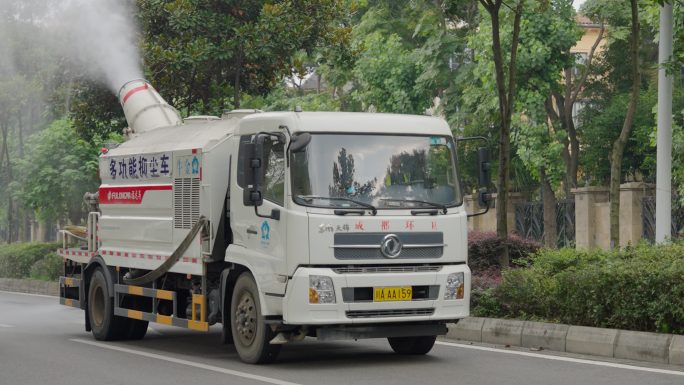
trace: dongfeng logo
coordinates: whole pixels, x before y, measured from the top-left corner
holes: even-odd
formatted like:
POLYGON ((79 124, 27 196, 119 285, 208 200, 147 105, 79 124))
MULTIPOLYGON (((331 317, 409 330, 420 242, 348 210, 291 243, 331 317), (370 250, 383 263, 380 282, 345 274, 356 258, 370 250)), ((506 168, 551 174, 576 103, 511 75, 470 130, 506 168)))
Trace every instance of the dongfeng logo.
POLYGON ((398 236, 393 234, 389 234, 383 238, 380 248, 382 254, 387 258, 394 258, 398 257, 401 252, 402 248, 402 243, 398 236))

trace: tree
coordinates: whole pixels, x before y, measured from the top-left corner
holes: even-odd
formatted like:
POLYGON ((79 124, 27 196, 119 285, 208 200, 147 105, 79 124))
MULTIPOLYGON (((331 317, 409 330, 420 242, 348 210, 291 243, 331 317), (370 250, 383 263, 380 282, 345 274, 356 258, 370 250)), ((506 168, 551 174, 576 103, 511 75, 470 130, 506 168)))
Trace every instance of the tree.
POLYGON ((517 116, 514 121, 513 139, 519 144, 517 154, 523 161, 530 171, 542 184, 544 209, 544 241, 547 247, 557 248, 556 223, 556 191, 565 175, 561 154, 566 150, 567 133, 562 126, 549 120, 547 104, 553 93, 560 93, 563 87, 562 76, 564 70, 574 66, 574 55, 569 52, 581 36, 581 29, 575 22, 575 13, 570 0, 556 0, 545 3, 528 5, 523 12, 523 24, 521 28, 516 77, 515 81, 518 92, 516 107, 517 116))
POLYGON ((600 20, 600 33, 591 48, 586 61, 582 66, 582 73, 573 86, 573 68, 565 68, 565 92, 562 93, 556 90, 548 97, 545 103, 545 107, 549 118, 555 124, 560 124, 567 134, 567 137, 562 138, 561 142, 564 146, 562 153, 562 158, 565 164, 566 172, 565 186, 566 192, 566 196, 571 196, 570 189, 577 187, 577 183, 579 164, 580 144, 578 132, 573 119, 573 108, 584 86, 591 68, 595 51, 603 37, 604 31, 604 20, 600 20), (554 101, 558 107, 558 113, 553 105, 554 101))
MULTIPOLYGON (((497 185, 498 200, 497 205, 497 234, 504 239, 508 237, 507 215, 510 153, 511 147, 511 129, 512 113, 514 104, 516 63, 521 16, 525 5, 524 0, 518 0, 513 9, 505 5, 512 12, 513 18, 512 24, 513 30, 510 45, 510 58, 508 63, 504 63, 504 56, 500 39, 501 23, 500 10, 504 0, 479 0, 481 5, 488 12, 492 39, 492 56, 494 64, 500 117, 500 130, 497 185), (505 64, 508 68, 508 76, 505 75, 505 64)), ((508 247, 504 245, 502 253, 502 268, 507 269, 510 263, 508 247)), ((504 18, 511 16, 504 10, 504 18)))
POLYGON ((610 218, 610 247, 614 248, 619 245, 620 183, 622 160, 624 149, 631 130, 633 118, 635 114, 641 86, 641 82, 639 66, 639 44, 640 40, 639 9, 637 0, 630 0, 632 18, 631 35, 631 61, 633 82, 632 95, 626 117, 620 135, 614 144, 611 160, 611 170, 610 189, 611 193, 610 218))
MULTIPOLYGON (((39 220, 67 217, 72 224, 80 224, 85 217, 86 213, 82 197, 86 191, 96 191, 100 183, 98 176, 99 165, 98 158, 101 139, 96 137, 94 145, 83 139, 67 120, 59 120, 54 122, 46 129, 30 136, 27 158, 16 160, 17 167, 26 178, 14 181, 10 185, 13 197, 25 207, 35 211, 39 220)), ((121 141, 122 137, 118 135, 108 139, 108 141, 121 141)))

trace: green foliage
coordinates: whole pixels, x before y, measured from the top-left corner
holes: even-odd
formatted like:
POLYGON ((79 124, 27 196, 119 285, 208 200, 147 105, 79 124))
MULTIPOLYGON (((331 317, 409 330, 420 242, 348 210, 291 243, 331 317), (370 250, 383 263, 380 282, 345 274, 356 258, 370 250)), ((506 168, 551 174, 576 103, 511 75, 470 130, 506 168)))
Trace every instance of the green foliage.
MULTIPOLYGON (((580 164, 584 172, 584 180, 592 184, 598 184, 607 183, 610 177, 610 164, 606 161, 612 150, 612 145, 619 135, 625 118, 631 94, 618 94, 606 100, 596 100, 586 106, 579 115, 579 119, 585 141, 585 145, 581 149, 580 164)), ((628 174, 642 173, 647 178, 655 178, 656 162, 655 133, 657 102, 658 96, 655 87, 640 93, 632 128, 632 133, 627 142, 622 168, 628 174)), ((680 145, 684 143, 684 136, 681 131, 682 124, 684 120, 684 87, 675 87, 673 92, 673 175, 677 186, 682 186, 682 161, 680 145)))
MULTIPOLYGON (((99 187, 98 168, 98 158, 100 145, 103 141, 96 137, 94 146, 82 138, 67 120, 59 120, 52 123, 48 128, 29 137, 27 144, 27 157, 16 161, 20 173, 25 177, 10 184, 9 188, 14 198, 25 207, 35 211, 38 218, 45 221, 48 217, 61 218, 67 216, 73 224, 78 224, 84 215, 83 196, 86 191, 95 192, 99 187)), ((110 138, 110 141, 121 141, 121 136, 110 138)))
POLYGON ((45 243, 32 242, 28 243, 24 243, 4 244, 0 245, 0 277, 5 278, 27 278, 51 280, 56 280, 61 273, 62 267, 61 259, 55 252, 61 245, 58 243, 45 243))
MULTIPOLYGON (((671 0, 667 0, 668 3, 673 5, 673 55, 667 62, 666 68, 670 74, 675 74, 680 73, 682 66, 684 66, 684 27, 684 5, 681 1, 671 0)), ((645 19, 648 24, 653 27, 654 31, 659 31, 660 23, 660 8, 666 0, 656 0, 655 3, 645 7, 645 19)), ((658 41, 659 37, 655 35, 655 41, 658 41)))
POLYGON ((31 268, 29 277, 34 280, 53 281, 57 281, 63 273, 64 264, 62 258, 56 253, 46 254, 43 259, 37 261, 31 268))
POLYGON ((400 37, 391 35, 386 39, 377 32, 367 38, 365 42, 366 50, 357 63, 354 73, 361 84, 360 89, 356 91, 356 98, 367 106, 373 105, 380 112, 412 114, 420 114, 430 107, 430 94, 416 83, 421 73, 421 68, 417 61, 416 56, 402 46, 400 37))
POLYGON ((670 245, 654 246, 644 244, 632 245, 612 251, 562 249, 558 250, 542 249, 532 258, 530 266, 505 272, 501 285, 490 290, 484 310, 488 316, 522 319, 546 320, 575 325, 680 334, 684 333, 684 282, 681 278, 684 274, 684 261, 680 258, 684 250, 684 243, 675 243, 670 245))
POLYGON ((303 111, 340 111, 342 103, 339 98, 335 99, 328 93, 322 93, 320 94, 312 93, 302 96, 290 97, 282 87, 269 94, 264 100, 263 107, 260 107, 265 111, 293 111, 296 106, 300 106, 303 111))

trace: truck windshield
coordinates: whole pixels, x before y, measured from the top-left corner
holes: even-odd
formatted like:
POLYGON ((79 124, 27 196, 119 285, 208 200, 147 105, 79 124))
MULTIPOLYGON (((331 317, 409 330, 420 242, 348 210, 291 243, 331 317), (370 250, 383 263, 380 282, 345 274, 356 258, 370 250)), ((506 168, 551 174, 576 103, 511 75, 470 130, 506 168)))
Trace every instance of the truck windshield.
POLYGON ((292 155, 292 168, 293 196, 297 204, 322 207, 364 207, 370 204, 380 209, 415 207, 434 207, 431 203, 447 206, 459 205, 462 201, 458 177, 454 143, 452 137, 424 136, 314 134, 310 143, 305 150, 292 155))

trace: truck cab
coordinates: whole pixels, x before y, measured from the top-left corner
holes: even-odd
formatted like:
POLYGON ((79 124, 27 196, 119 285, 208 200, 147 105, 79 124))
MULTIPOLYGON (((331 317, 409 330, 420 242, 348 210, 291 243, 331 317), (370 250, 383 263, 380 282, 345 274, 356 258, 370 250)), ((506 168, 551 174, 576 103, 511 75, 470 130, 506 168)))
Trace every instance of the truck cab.
POLYGON ((230 215, 230 224, 234 241, 226 250, 226 260, 249 267, 257 281, 262 311, 265 317, 282 322, 281 328, 305 327, 322 340, 343 334, 355 338, 374 334, 367 328, 352 328, 356 325, 371 325, 383 336, 383 324, 393 333, 411 332, 412 326, 444 334, 444 324, 469 316, 470 271, 467 265, 467 220, 459 178, 455 144, 446 121, 438 118, 404 115, 324 112, 255 114, 243 118, 236 128, 230 151, 238 156, 231 162, 230 215), (252 147, 258 134, 263 141, 259 159, 255 159, 252 147), (292 152, 292 138, 306 136, 308 143, 292 152), (259 186, 253 184, 255 178, 244 177, 251 172, 261 173, 259 186), (244 198, 252 191, 258 196, 253 203, 244 198), (261 163, 258 169, 248 167, 250 162, 261 163))

